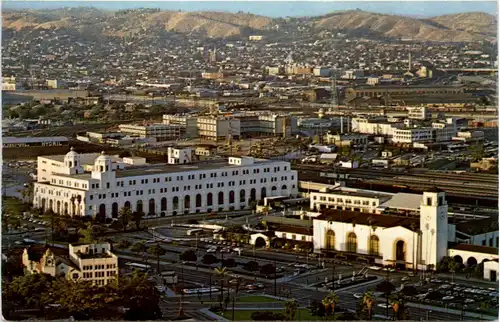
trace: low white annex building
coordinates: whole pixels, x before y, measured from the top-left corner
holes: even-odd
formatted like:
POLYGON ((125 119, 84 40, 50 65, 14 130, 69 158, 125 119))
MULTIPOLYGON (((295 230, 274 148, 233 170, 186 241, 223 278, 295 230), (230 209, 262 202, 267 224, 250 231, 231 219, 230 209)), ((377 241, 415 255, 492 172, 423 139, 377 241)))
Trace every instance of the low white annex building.
POLYGON ((260 200, 267 196, 297 196, 298 192, 297 172, 292 170, 289 162, 243 157, 233 157, 195 163, 171 164, 148 164, 141 162, 135 166, 135 159, 126 160, 104 154, 98 155, 81 155, 72 150, 67 155, 60 155, 39 157, 38 182, 34 184, 34 206, 45 210, 52 209, 55 213, 82 216, 118 217, 119 209, 126 207, 134 211, 150 214, 175 215, 179 214, 246 209, 250 206, 251 202, 260 200), (93 158, 91 166, 87 163, 93 158))

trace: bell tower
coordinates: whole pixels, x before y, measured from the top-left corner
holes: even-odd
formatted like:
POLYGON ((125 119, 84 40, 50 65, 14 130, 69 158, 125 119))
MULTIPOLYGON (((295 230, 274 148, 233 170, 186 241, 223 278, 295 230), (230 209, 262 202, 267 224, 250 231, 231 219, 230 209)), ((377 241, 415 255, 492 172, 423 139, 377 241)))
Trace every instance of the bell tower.
POLYGON ((445 198, 445 192, 437 188, 435 188, 428 192, 424 192, 420 207, 420 228, 422 232, 422 244, 421 255, 422 263, 426 265, 435 265, 439 263, 443 257, 447 256, 448 242, 448 205, 445 198))

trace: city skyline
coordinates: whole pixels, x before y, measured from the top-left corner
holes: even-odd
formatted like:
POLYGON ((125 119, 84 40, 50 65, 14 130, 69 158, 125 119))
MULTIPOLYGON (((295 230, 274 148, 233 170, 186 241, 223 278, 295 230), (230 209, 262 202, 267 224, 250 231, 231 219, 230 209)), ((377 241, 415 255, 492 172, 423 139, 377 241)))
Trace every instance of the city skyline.
POLYGON ((163 10, 236 12, 242 11, 254 14, 272 17, 301 16, 308 16, 323 15, 329 12, 360 9, 364 11, 385 14, 392 14, 416 17, 426 17, 467 12, 483 12, 496 15, 497 11, 496 1, 406 1, 405 5, 401 7, 401 1, 352 1, 332 2, 300 1, 294 2, 266 1, 266 5, 262 6, 262 1, 253 1, 249 2, 235 1, 230 2, 222 1, 185 1, 181 2, 161 1, 156 2, 146 1, 123 2, 109 1, 17 1, 5 1, 2 5, 3 9, 54 9, 68 7, 93 7, 98 9, 111 10, 146 8, 159 8, 163 10))

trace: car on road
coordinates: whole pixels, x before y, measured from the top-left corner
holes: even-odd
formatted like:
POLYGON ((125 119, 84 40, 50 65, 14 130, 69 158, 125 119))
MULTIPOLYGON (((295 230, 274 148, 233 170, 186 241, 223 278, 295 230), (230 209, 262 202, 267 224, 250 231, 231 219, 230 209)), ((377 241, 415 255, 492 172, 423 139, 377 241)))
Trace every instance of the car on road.
POLYGON ((353 296, 358 299, 361 299, 363 296, 363 294, 361 293, 354 293, 353 296))
POLYGON ((384 303, 380 303, 376 305, 379 307, 383 308, 387 309, 385 308, 390 308, 391 306, 390 304, 384 303))
POLYGON ((247 284, 245 287, 245 289, 250 290, 256 290, 258 287, 254 284, 247 284))
POLYGON ((257 288, 261 289, 265 288, 265 285, 261 283, 256 283, 258 284, 255 284, 257 288))

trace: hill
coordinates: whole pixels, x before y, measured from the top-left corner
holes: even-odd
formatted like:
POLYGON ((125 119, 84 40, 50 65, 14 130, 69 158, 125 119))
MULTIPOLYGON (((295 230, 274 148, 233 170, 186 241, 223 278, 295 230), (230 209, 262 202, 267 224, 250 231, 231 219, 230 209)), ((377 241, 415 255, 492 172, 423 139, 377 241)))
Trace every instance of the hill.
POLYGON ((496 37, 496 17, 483 13, 466 13, 442 16, 426 19, 371 13, 358 10, 337 12, 322 16, 291 19, 277 19, 245 13, 161 11, 157 9, 122 10, 114 12, 102 11, 92 8, 74 8, 70 9, 46 10, 3 11, 3 30, 28 31, 42 29, 62 29, 78 33, 91 32, 113 37, 123 37, 129 34, 143 34, 163 31, 198 35, 215 38, 223 38, 237 36, 245 37, 253 33, 271 33, 278 36, 295 23, 299 26, 306 26, 310 28, 293 28, 304 35, 313 36, 323 33, 325 30, 340 31, 362 37, 407 38, 422 41, 444 41, 465 42, 482 40, 486 37, 496 37), (287 28, 280 28, 283 24, 287 28))

